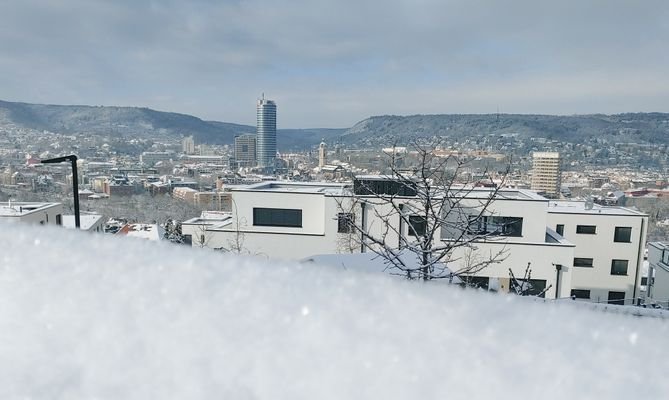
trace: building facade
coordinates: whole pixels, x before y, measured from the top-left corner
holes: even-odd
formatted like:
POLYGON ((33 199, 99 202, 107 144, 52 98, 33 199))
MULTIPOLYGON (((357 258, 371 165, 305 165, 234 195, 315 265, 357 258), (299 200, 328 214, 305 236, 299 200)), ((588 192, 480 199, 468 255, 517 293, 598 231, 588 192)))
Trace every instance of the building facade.
POLYGON ((648 262, 649 266, 646 299, 646 304, 656 304, 664 308, 669 308, 669 244, 661 242, 650 242, 648 245, 648 262))
POLYGON ((532 170, 531 189, 549 198, 559 198, 561 182, 561 158, 559 153, 555 152, 534 152, 532 156, 533 166, 532 170))
POLYGON ((257 160, 258 166, 272 172, 275 167, 277 147, 276 134, 276 120, 277 108, 275 102, 270 100, 265 99, 263 94, 263 98, 257 101, 257 160))
POLYGON ((641 275, 648 222, 648 216, 640 212, 622 207, 607 207, 583 201, 558 201, 550 200, 548 210, 548 225, 568 241, 575 244, 572 278, 572 295, 578 299, 629 305, 637 301, 640 296, 641 275))
POLYGON ((235 136, 234 141, 234 157, 237 167, 253 167, 257 164, 256 143, 256 135, 248 134, 235 136))
POLYGON ((0 203, 0 221, 7 222, 25 222, 43 225, 63 225, 63 205, 60 203, 44 203, 22 202, 11 202, 6 202, 0 203))

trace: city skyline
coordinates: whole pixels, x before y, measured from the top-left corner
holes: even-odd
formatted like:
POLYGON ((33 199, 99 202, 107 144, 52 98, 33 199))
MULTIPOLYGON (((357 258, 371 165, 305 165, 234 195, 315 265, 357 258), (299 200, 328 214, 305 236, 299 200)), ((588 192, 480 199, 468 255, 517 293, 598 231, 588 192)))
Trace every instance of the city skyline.
POLYGON ((298 1, 290 7, 261 0, 221 2, 98 2, 70 0, 53 3, 9 0, 0 5, 0 44, 4 56, 0 63, 0 86, 5 100, 34 103, 136 106, 191 114, 204 119, 253 124, 253 115, 248 106, 263 91, 282 105, 281 128, 348 127, 371 115, 397 114, 506 113, 574 114, 666 111, 669 103, 669 59, 664 51, 669 32, 666 22, 669 12, 666 2, 591 1, 586 4, 573 0, 550 5, 524 0, 502 5, 491 1, 401 1, 356 3, 327 1, 298 1))

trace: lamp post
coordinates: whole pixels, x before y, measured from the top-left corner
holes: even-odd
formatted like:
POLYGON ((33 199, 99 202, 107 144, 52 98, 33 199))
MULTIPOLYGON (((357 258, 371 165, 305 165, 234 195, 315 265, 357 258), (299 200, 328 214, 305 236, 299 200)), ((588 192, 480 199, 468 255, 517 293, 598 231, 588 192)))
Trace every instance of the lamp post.
POLYGON ((71 162, 73 178, 73 189, 74 203, 75 225, 75 229, 80 229, 80 212, 79 205, 78 182, 77 159, 77 155, 70 155, 66 156, 42 160, 41 159, 41 163, 48 164, 55 163, 59 163, 67 161, 71 162))

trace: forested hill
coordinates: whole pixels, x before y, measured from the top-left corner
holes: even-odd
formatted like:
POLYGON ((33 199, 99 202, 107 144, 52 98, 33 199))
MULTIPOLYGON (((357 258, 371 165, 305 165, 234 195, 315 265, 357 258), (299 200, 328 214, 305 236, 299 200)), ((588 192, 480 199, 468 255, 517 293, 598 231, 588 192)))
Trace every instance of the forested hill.
MULTIPOLYGON (((190 115, 152 110, 148 108, 105 106, 67 105, 53 105, 35 104, 0 101, 0 125, 12 125, 24 128, 62 133, 86 133, 94 135, 112 135, 126 137, 154 137, 162 135, 180 137, 192 134, 198 142, 214 144, 230 144, 236 134, 255 133, 256 127, 220 121, 206 121, 190 115)), ((313 146, 321 141, 323 137, 329 138, 341 134, 345 129, 279 129, 278 134, 278 146, 285 149, 313 146)))
POLYGON ((345 132, 342 138, 345 142, 371 142, 388 143, 397 137, 401 141, 427 137, 463 137, 475 135, 515 134, 522 137, 540 137, 577 143, 590 138, 606 136, 617 142, 660 143, 669 143, 669 113, 627 113, 626 114, 606 115, 601 114, 566 116, 507 114, 469 115, 424 115, 402 116, 375 116, 361 121, 345 132))
MULTIPOLYGON (((497 135, 512 134, 522 137, 539 137, 576 143, 599 137, 606 138, 608 142, 627 142, 664 144, 669 143, 669 113, 627 113, 612 115, 587 115, 565 116, 511 114, 465 115, 461 114, 445 115, 378 116, 368 118, 347 129, 279 129, 277 142, 280 150, 312 148, 324 138, 328 143, 339 142, 361 146, 386 146, 390 143, 407 142, 414 138, 447 137, 464 137, 478 135, 497 135)), ((46 105, 0 101, 0 126, 12 125, 25 128, 63 133, 83 133, 129 137, 153 137, 164 135, 179 137, 192 134, 198 142, 216 144, 230 144, 236 134, 255 133, 256 127, 226 122, 206 121, 190 115, 152 110, 148 108, 74 105, 46 105)))

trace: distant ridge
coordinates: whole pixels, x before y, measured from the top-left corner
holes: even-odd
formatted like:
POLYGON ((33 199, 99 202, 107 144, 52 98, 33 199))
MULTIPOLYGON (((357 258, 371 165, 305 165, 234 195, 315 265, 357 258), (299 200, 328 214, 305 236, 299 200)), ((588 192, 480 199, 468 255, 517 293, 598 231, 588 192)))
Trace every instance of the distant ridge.
MULTIPOLYGON (((164 112, 141 107, 94 106, 84 105, 53 105, 0 101, 0 125, 10 124, 29 129, 44 130, 61 133, 86 133, 94 135, 109 135, 125 137, 155 137, 163 135, 177 137, 193 135, 197 142, 213 144, 231 144, 236 135, 256 132, 255 126, 215 121, 206 121, 190 115, 171 112, 164 112)), ((279 129, 279 147, 285 149, 297 146, 302 147, 318 144, 323 136, 329 137, 341 134, 344 129, 279 129)))
MULTIPOLYGON (((400 116, 390 115, 374 116, 364 119, 348 129, 279 129, 277 137, 279 151, 314 148, 323 138, 329 143, 337 142, 358 147, 373 147, 386 146, 392 143, 403 144, 419 138, 462 138, 485 135, 512 135, 523 138, 540 138, 575 143, 582 143, 595 138, 605 138, 612 143, 631 142, 653 144, 669 144, 669 113, 627 113, 611 115, 600 114, 565 116, 521 114, 445 114, 400 116)), ((0 101, 0 126, 11 124, 25 128, 65 133, 86 133, 94 135, 108 135, 124 137, 158 137, 162 135, 174 137, 193 135, 198 142, 214 144, 231 144, 236 134, 255 133, 255 126, 215 121, 206 121, 190 115, 160 111, 139 107, 93 106, 83 105, 47 105, 0 101)))

